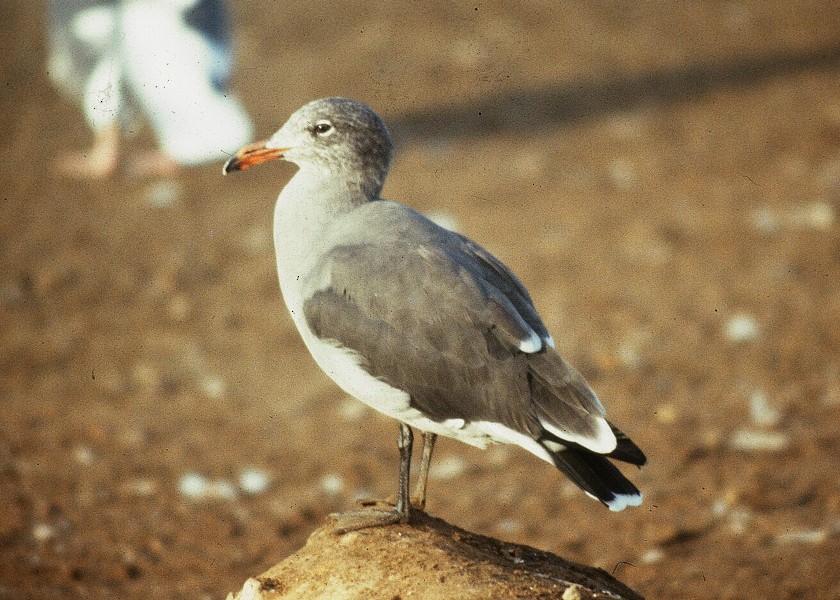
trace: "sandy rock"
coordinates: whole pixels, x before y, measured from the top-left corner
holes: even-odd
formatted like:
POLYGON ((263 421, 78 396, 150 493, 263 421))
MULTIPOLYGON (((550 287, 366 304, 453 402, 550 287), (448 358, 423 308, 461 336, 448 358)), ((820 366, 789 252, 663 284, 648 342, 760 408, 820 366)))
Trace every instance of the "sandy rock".
POLYGON ((552 598, 585 600, 599 598, 638 600, 643 598, 602 570, 573 563, 549 553, 471 533, 423 513, 416 513, 412 524, 366 529, 339 536, 334 533, 334 523, 330 521, 314 532, 304 547, 261 575, 249 578, 239 592, 229 594, 227 600, 330 599, 336 600, 413 598, 436 599, 511 599, 515 598, 546 599, 552 598))

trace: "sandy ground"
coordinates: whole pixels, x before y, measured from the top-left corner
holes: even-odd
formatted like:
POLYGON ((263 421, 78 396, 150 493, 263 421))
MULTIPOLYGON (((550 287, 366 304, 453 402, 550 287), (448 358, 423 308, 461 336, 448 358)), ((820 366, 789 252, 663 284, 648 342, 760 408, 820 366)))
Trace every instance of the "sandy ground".
MULTIPOLYGON (((330 94, 364 99, 383 115, 400 147, 385 193, 427 213, 443 213, 506 261, 526 281, 561 351, 589 377, 615 420, 649 453, 650 466, 629 474, 647 494, 642 508, 612 514, 577 491, 549 466, 514 448, 479 451, 444 439, 439 445, 427 509, 466 529, 541 548, 608 571, 650 598, 837 598, 840 592, 840 210, 840 7, 836 2, 756 2, 427 3, 421 8, 385 1, 373 12, 354 2, 236 2, 240 66, 235 81, 264 136, 305 101, 330 94)), ((45 78, 41 4, 9 0, 0 21, 3 153, 0 257, 0 598, 219 598, 299 547, 328 512, 351 507, 356 497, 393 494, 397 471, 396 425, 346 397, 318 371, 299 340, 277 290, 270 226, 274 199, 293 169, 280 163, 222 179, 218 163, 171 180, 70 183, 49 173, 52 158, 91 139, 76 109, 55 93, 45 78)))

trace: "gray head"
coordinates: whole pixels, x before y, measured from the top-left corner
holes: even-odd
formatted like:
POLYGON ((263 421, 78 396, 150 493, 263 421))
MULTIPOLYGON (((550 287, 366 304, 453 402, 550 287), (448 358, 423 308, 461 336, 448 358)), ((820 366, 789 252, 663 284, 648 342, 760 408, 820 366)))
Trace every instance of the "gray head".
POLYGON ((346 182, 353 192, 361 192, 368 200, 377 198, 386 178, 392 158, 392 145, 389 133, 379 116, 365 104, 345 98, 333 97, 312 101, 296 111, 280 129, 266 141, 242 148, 225 166, 225 171, 242 170, 254 164, 275 158, 282 158, 296 164, 302 169, 316 169, 346 182))

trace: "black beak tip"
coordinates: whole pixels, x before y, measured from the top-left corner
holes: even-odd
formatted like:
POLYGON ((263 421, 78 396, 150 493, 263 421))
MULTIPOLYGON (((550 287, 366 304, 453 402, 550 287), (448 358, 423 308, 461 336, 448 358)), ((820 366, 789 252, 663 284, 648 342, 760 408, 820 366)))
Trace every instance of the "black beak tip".
POLYGON ((232 172, 240 170, 234 156, 225 162, 222 168, 222 174, 226 175, 232 172))

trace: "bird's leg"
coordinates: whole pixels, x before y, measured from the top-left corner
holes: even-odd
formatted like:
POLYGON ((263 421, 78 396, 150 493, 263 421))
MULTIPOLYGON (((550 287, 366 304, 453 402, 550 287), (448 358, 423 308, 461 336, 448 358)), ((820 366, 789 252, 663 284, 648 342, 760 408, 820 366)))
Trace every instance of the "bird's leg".
POLYGON ((413 433, 410 427, 406 424, 400 423, 399 429, 398 444, 401 462, 400 462, 399 485, 395 509, 401 516, 401 520, 406 523, 409 519, 411 505, 409 499, 410 469, 413 446, 413 433))
POLYGON ((61 175, 82 180, 104 179, 114 174, 118 166, 120 155, 120 139, 121 135, 119 123, 114 122, 94 131, 94 142, 91 148, 87 150, 68 153, 60 157, 54 164, 55 168, 61 175))
POLYGON ((437 434, 429 432, 423 432, 423 438, 424 442, 422 456, 414 496, 412 502, 413 505, 421 510, 425 509, 427 480, 433 451, 437 436, 437 434))
POLYGON ((407 425, 400 423, 398 442, 401 460, 400 464, 399 483, 396 505, 390 510, 384 510, 379 508, 350 511, 336 515, 336 523, 335 532, 340 535, 349 532, 367 528, 409 522, 411 507, 409 500, 410 466, 412 453, 413 435, 411 428, 407 425))

